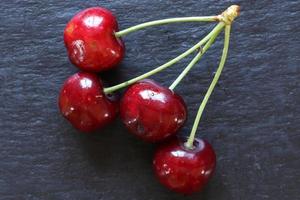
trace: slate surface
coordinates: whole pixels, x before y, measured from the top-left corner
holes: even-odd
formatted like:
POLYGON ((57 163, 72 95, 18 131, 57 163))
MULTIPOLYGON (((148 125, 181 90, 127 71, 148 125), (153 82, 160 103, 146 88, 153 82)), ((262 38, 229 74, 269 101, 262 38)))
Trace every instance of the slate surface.
MULTIPOLYGON (((300 100, 300 46, 299 42, 300 30, 299 22, 300 14, 300 4, 298 0, 248 1, 203 1, 195 0, 177 1, 159 0, 81 1, 77 0, 67 1, 55 0, 43 1, 0 0, 0 7, 0 118, 0 199, 6 200, 19 199, 33 200, 40 199, 48 200, 101 199, 145 200, 208 199, 219 200, 300 199, 300 109, 298 104, 300 100), (77 132, 60 116, 57 106, 57 98, 60 87, 66 78, 78 70, 69 63, 64 47, 62 35, 65 24, 75 13, 84 8, 99 5, 111 9, 117 16, 121 29, 146 21, 170 17, 217 14, 233 3, 242 5, 242 14, 233 25, 229 57, 218 87, 213 94, 206 109, 198 134, 212 143, 216 151, 218 159, 216 174, 203 192, 187 197, 170 192, 159 184, 152 175, 151 160, 155 145, 146 144, 127 133, 119 120, 97 135, 88 137, 77 132)), ((179 54, 198 41, 213 26, 208 24, 196 24, 190 23, 151 28, 126 36, 127 55, 119 69, 102 75, 111 84, 118 83, 145 72, 179 54)), ((200 63, 176 90, 184 97, 189 109, 189 121, 180 134, 187 134, 191 127, 196 110, 211 79, 221 53, 222 36, 200 63)), ((153 78, 166 86, 171 83, 191 58, 189 58, 153 78)))

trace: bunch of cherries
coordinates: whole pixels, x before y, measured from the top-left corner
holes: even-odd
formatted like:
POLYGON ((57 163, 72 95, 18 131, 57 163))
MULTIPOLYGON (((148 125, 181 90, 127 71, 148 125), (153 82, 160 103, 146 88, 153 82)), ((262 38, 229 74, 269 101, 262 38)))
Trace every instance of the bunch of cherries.
POLYGON ((158 148, 154 156, 153 164, 155 173, 161 183, 167 187, 179 193, 189 194, 201 190, 213 174, 216 163, 216 157, 213 148, 207 141, 195 138, 195 134, 204 108, 219 78, 226 59, 228 50, 231 24, 239 14, 239 6, 232 5, 220 15, 214 16, 173 18, 154 21, 140 24, 121 31, 118 30, 118 25, 115 17, 109 10, 99 7, 89 8, 78 13, 69 21, 64 31, 64 40, 70 61, 83 71, 75 74, 68 78, 63 85, 59 97, 59 109, 62 114, 76 129, 87 133, 94 132, 109 124, 116 119, 119 111, 121 119, 129 131, 143 140, 150 142, 159 142, 164 141, 158 148), (160 66, 144 74, 125 82, 105 89, 97 73, 115 68, 121 61, 125 53, 125 45, 121 38, 127 34, 150 26, 182 22, 218 22, 214 29, 198 43, 180 55, 160 66), (225 29, 224 49, 219 66, 203 100, 199 108, 191 133, 189 137, 173 137, 185 123, 187 116, 187 108, 182 97, 175 93, 174 89, 196 63, 209 48, 223 29, 225 29), (171 66, 196 51, 196 55, 168 89, 151 80, 146 78, 171 66), (115 98, 113 92, 129 86, 120 101, 115 98))

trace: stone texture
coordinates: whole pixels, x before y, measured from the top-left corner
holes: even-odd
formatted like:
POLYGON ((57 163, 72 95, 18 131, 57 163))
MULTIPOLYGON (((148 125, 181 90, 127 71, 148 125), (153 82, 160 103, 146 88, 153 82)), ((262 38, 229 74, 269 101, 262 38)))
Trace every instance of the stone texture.
MULTIPOLYGON (((68 61, 62 38, 64 26, 75 13, 82 9, 97 5, 109 8, 116 14, 121 28, 152 20, 171 17, 217 14, 233 3, 240 4, 242 8, 242 14, 233 25, 229 57, 220 81, 207 106, 197 134, 211 142, 215 149, 218 159, 216 174, 205 190, 186 199, 242 200, 263 199, 297 199, 300 195, 300 122, 300 109, 298 105, 300 98, 300 49, 299 34, 300 5, 298 0, 282 1, 245 1, 203 1, 191 0, 183 1, 159 0, 81 1, 77 0, 67 1, 54 0, 44 1, 0 0, 0 82, 0 199, 37 200, 99 199, 112 200, 117 199, 130 200, 183 199, 181 195, 175 194, 162 187, 153 176, 151 162, 155 145, 143 143, 127 133, 124 127, 119 120, 97 135, 85 136, 74 130, 58 113, 57 98, 60 87, 66 78, 78 70, 68 61)), ((167 61, 185 50, 195 43, 212 28, 212 24, 189 23, 156 27, 134 33, 125 37, 127 52, 126 58, 118 70, 100 75, 110 84, 118 83, 147 71, 167 61)), ((199 104, 212 78, 221 53, 223 35, 176 90, 184 97, 189 109, 189 121, 180 134, 188 134, 199 104)), ((172 82, 189 61, 190 57, 179 64, 152 78, 166 86, 172 82)))

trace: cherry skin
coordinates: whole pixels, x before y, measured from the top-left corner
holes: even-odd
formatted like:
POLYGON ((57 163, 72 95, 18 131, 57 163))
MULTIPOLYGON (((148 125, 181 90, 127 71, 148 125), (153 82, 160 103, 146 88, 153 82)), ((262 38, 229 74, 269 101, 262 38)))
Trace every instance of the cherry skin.
POLYGON ((92 72, 99 72, 111 69, 121 62, 122 58, 124 57, 125 47, 123 41, 119 38, 116 37, 114 33, 118 31, 118 25, 115 16, 110 11, 100 7, 93 7, 84 10, 75 15, 68 23, 64 31, 64 41, 71 62, 82 70, 92 72))
POLYGON ((216 163, 216 158, 215 153, 212 147, 209 143, 204 140, 200 139, 195 140, 193 149, 188 149, 184 144, 184 140, 176 138, 159 147, 156 152, 154 157, 153 164, 155 173, 160 182, 165 186, 170 189, 179 193, 190 194, 201 190, 206 184, 211 177, 214 171, 216 163))
POLYGON ((69 77, 63 85, 59 97, 59 109, 62 114, 74 127, 83 132, 93 132, 105 126, 111 122, 116 118, 118 110, 118 105, 116 101, 110 99, 105 95, 103 91, 103 87, 101 82, 97 75, 91 73, 85 72, 79 72, 69 77))
POLYGON ((123 122, 129 131, 143 140, 150 142, 155 142, 163 140, 168 137, 175 134, 184 124, 186 120, 187 112, 186 106, 182 98, 171 90, 162 86, 151 80, 144 80, 134 84, 128 88, 121 100, 120 107, 120 115, 123 122))

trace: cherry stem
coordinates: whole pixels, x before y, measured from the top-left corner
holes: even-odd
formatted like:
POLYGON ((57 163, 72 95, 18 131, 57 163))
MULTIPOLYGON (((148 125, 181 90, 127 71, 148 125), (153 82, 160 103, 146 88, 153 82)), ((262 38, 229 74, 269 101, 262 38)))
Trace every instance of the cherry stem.
POLYGON ((121 31, 116 32, 115 35, 117 37, 121 37, 133 32, 149 27, 159 25, 167 24, 171 23, 188 22, 208 22, 219 21, 219 18, 216 16, 198 16, 194 17, 188 17, 172 18, 160 20, 157 20, 144 23, 130 27, 121 31))
POLYGON ((199 42, 195 45, 183 53, 173 59, 162 65, 144 74, 124 82, 111 87, 105 88, 104 91, 106 94, 111 93, 118 90, 128 86, 140 80, 144 79, 161 71, 171 66, 187 56, 198 49, 204 44, 213 36, 217 34, 224 28, 225 24, 224 22, 219 22, 213 30, 199 42))
POLYGON ((197 130, 202 114, 207 103, 209 98, 211 95, 217 83, 220 76, 226 60, 228 52, 229 45, 230 33, 231 26, 230 24, 225 26, 225 35, 223 51, 222 55, 218 68, 212 81, 209 87, 201 104, 198 110, 192 129, 189 137, 187 142, 185 144, 186 147, 190 149, 192 149, 194 148, 194 144, 195 134, 197 130))
POLYGON ((205 45, 203 48, 199 47, 201 48, 198 53, 187 66, 176 79, 170 86, 169 88, 170 90, 174 90, 175 88, 189 72, 197 62, 201 59, 204 54, 210 47, 214 42, 217 36, 218 36, 222 29, 220 29, 217 33, 213 35, 205 45))

